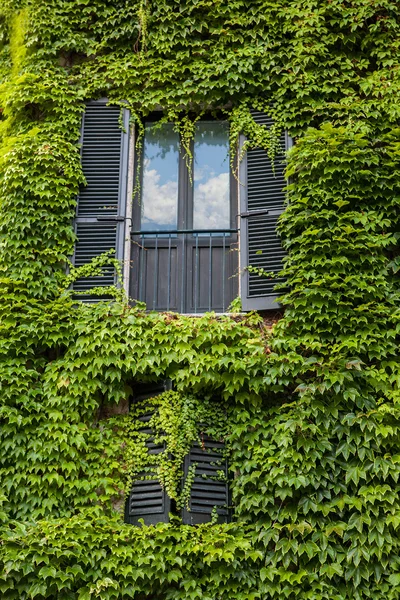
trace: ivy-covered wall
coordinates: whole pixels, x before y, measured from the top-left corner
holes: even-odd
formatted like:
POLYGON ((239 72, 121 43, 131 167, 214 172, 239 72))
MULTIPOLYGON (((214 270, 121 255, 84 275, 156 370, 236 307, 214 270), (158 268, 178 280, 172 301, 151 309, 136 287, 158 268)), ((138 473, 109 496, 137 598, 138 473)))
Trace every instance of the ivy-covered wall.
POLYGON ((0 594, 5 600, 174 599, 211 600, 240 599, 396 599, 400 597, 400 520, 399 267, 398 244, 400 191, 400 4, 395 0, 4 0, 0 12, 1 141, 0 260, 1 277, 0 412, 0 594), (83 182, 77 142, 85 99, 103 97, 130 105, 133 123, 160 105, 188 137, 191 123, 201 111, 216 108, 228 112, 233 143, 240 130, 253 142, 273 150, 270 135, 251 121, 249 106, 261 106, 297 139, 288 166, 290 204, 281 219, 281 235, 288 252, 285 272, 291 291, 284 296, 285 316, 270 330, 258 316, 192 318, 169 314, 146 314, 140 306, 130 308, 120 292, 113 303, 82 304, 72 300, 69 286, 77 272, 65 270, 74 245, 72 222, 78 188, 83 182), (234 520, 229 524, 181 525, 178 520, 145 528, 125 525, 121 511, 128 474, 126 415, 107 417, 107 408, 128 399, 136 382, 170 377, 182 398, 223 401, 228 408, 234 520))

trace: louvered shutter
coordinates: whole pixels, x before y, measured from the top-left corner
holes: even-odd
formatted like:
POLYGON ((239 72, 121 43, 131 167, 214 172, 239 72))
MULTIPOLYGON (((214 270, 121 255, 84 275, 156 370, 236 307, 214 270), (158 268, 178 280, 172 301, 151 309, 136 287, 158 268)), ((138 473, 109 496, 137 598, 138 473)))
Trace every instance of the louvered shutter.
MULTIPOLYGON (((245 267, 250 266, 261 268, 268 272, 278 273, 282 267, 282 260, 285 254, 280 239, 277 234, 277 221, 284 208, 285 193, 283 189, 287 183, 284 176, 284 168, 285 152, 291 145, 291 138, 283 131, 280 141, 282 153, 275 157, 274 168, 265 150, 257 148, 248 151, 242 163, 240 172, 241 190, 240 257, 242 274, 241 287, 242 310, 264 310, 278 308, 277 298, 280 294, 274 291, 275 284, 282 282, 282 279, 269 279, 248 271, 245 267)), ((273 125, 273 120, 263 112, 252 111, 253 118, 258 123, 269 127, 273 125)))
POLYGON ((227 522, 229 515, 228 507, 229 503, 229 497, 227 463, 224 453, 224 442, 213 439, 209 436, 202 434, 199 442, 195 442, 185 460, 184 467, 184 474, 185 480, 188 475, 190 467, 195 466, 195 476, 190 491, 189 508, 184 508, 182 512, 182 519, 184 524, 197 524, 210 522, 213 510, 217 512, 219 522, 227 522))
MULTIPOLYGON (((170 500, 157 479, 145 479, 134 481, 125 505, 125 521, 131 524, 138 525, 141 518, 146 525, 155 524, 159 522, 168 522, 171 508, 170 500)), ((171 388, 171 384, 168 380, 163 382, 154 384, 143 384, 139 386, 134 397, 134 402, 144 403, 147 398, 153 397, 171 388)), ((157 454, 164 450, 164 445, 154 443, 154 438, 148 425, 152 414, 149 410, 138 419, 144 424, 140 431, 149 435, 146 441, 146 446, 150 454, 157 454)))
MULTIPOLYGON (((107 106, 107 99, 87 102, 82 124, 81 141, 81 158, 83 171, 88 184, 79 191, 75 224, 77 237, 73 262, 75 266, 81 266, 87 263, 93 258, 112 248, 116 249, 116 258, 123 260, 124 234, 128 161, 128 145, 129 113, 125 110, 123 116, 125 133, 120 126, 120 108, 115 106, 107 106)), ((114 285, 115 281, 114 268, 103 267, 103 276, 89 277, 78 279, 73 286, 76 291, 86 291, 93 287, 114 285)), ((91 299, 88 295, 80 299, 91 299)))

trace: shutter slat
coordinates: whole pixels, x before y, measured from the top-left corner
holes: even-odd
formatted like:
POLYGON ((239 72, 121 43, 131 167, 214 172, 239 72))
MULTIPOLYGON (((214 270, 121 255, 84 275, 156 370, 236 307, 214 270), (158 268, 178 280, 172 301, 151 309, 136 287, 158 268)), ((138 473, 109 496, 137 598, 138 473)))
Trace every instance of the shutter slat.
MULTIPOLYGON (((285 252, 282 247, 280 239, 277 234, 277 215, 269 214, 251 216, 251 211, 284 211, 284 206, 286 181, 284 176, 285 166, 285 153, 289 145, 289 140, 284 132, 279 139, 282 151, 276 158, 273 165, 265 150, 259 148, 251 149, 247 152, 245 169, 246 175, 246 192, 242 197, 242 203, 241 210, 250 216, 241 220, 241 233, 243 280, 242 305, 244 310, 277 308, 276 299, 278 295, 274 288, 277 284, 283 282, 282 278, 270 279, 245 270, 246 265, 261 268, 268 272, 278 273, 282 269, 285 252)), ((252 111, 252 116, 257 123, 269 127, 273 126, 273 119, 261 111, 252 111)))
POLYGON ((185 460, 184 469, 184 476, 187 477, 190 467, 196 465, 194 480, 191 487, 190 494, 189 508, 184 508, 182 512, 183 523, 191 525, 209 522, 214 508, 217 512, 219 522, 227 522, 229 515, 228 507, 229 501, 228 477, 226 457, 223 455, 224 443, 213 439, 209 436, 202 434, 201 443, 195 442, 185 460), (218 478, 222 470, 225 480, 218 478))
MULTIPOLYGON (((106 101, 95 101, 87 103, 83 120, 82 133, 81 163, 86 183, 79 192, 77 203, 76 230, 77 238, 74 257, 74 265, 81 266, 88 263, 93 258, 113 248, 116 250, 116 258, 122 258, 120 241, 123 237, 123 224, 110 220, 116 216, 124 213, 126 174, 126 164, 123 160, 127 150, 127 136, 120 127, 120 111, 118 107, 107 106, 106 101), (82 219, 102 217, 109 217, 110 221, 84 223, 82 219)), ((83 293, 93 287, 107 287, 115 284, 114 268, 102 267, 103 277, 83 277, 74 283, 73 288, 83 293)), ((93 301, 97 299, 89 296, 83 296, 79 299, 93 301)))

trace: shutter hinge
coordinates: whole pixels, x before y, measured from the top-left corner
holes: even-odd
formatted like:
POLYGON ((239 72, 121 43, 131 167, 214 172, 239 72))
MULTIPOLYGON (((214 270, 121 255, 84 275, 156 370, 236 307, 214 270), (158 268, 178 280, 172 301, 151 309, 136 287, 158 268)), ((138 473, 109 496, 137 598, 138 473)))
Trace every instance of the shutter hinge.
POLYGON ((95 219, 98 221, 110 221, 123 222, 125 221, 125 217, 121 216, 99 216, 95 219))
POLYGON ((254 216, 267 215, 274 216, 282 214, 283 210, 282 209, 278 209, 272 210, 261 209, 261 210, 248 211, 240 214, 239 216, 242 218, 249 218, 254 216))

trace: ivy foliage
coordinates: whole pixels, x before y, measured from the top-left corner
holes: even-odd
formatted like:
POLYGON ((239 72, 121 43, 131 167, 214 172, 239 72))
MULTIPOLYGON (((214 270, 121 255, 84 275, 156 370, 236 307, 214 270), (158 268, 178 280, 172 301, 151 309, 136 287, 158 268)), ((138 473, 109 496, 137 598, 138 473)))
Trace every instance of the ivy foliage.
MULTIPOLYGON (((0 190, 0 340, 0 564, 0 592, 4 600, 171 599, 213 600, 244 599, 365 600, 397 599, 400 593, 399 410, 399 180, 400 176, 399 109, 400 6, 396 0, 230 0, 115 0, 5 0, 0 9, 0 190), (288 254, 284 271, 290 291, 283 290, 284 315, 271 331, 259 315, 190 318, 173 314, 147 313, 116 293, 114 301, 87 305, 72 298, 68 286, 78 272, 65 273, 75 240, 72 223, 78 187, 84 183, 77 142, 85 98, 107 97, 116 104, 128 103, 134 122, 160 106, 189 140, 192 122, 207 109, 229 112, 232 147, 240 131, 274 155, 276 136, 283 127, 297 138, 288 163, 290 201, 279 226, 288 254), (117 413, 139 382, 150 382, 171 378, 177 391, 168 400, 158 399, 160 415, 170 415, 171 406, 179 408, 168 442, 177 442, 181 457, 195 435, 194 424, 214 399, 227 405, 234 517, 232 524, 189 527, 178 522, 142 528, 124 525, 122 515, 127 479, 139 464, 140 445, 127 438, 126 416, 117 413), (249 115, 250 106, 267 108, 276 121, 276 133, 256 126, 249 115)), ((174 479, 163 481, 173 494, 174 479)))

